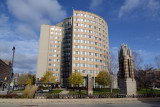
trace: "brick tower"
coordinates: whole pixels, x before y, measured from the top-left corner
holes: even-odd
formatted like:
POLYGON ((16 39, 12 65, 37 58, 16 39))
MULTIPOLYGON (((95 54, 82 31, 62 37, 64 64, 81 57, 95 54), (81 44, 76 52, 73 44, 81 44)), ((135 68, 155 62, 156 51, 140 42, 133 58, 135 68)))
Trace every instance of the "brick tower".
POLYGON ((133 66, 132 55, 131 51, 127 46, 127 44, 123 45, 125 44, 122 44, 120 49, 119 50, 119 66, 118 81, 120 90, 120 94, 132 95, 134 94, 135 96, 137 88, 136 87, 136 82, 134 76, 133 66))

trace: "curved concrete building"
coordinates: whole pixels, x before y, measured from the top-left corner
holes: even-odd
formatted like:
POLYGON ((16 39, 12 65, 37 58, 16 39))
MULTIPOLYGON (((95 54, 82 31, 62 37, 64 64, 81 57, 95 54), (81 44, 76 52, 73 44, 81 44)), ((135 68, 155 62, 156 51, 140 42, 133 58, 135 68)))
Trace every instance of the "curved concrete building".
MULTIPOLYGON (((61 56, 60 60, 60 65, 59 69, 57 66, 57 74, 60 74, 59 77, 58 81, 64 86, 69 86, 69 82, 68 79, 69 75, 75 71, 80 72, 84 78, 84 86, 86 86, 86 78, 87 74, 91 74, 93 78, 93 83, 94 82, 95 78, 99 72, 103 70, 108 71, 109 67, 109 49, 108 30, 108 26, 105 20, 101 17, 95 14, 89 12, 77 10, 73 10, 73 16, 68 18, 64 19, 62 23, 58 24, 57 25, 59 29, 63 29, 61 35, 58 36, 61 37, 61 41, 62 41, 60 45, 61 49, 58 49, 62 52, 59 55, 61 56)), ((49 64, 48 60, 50 59, 46 59, 46 62, 40 61, 42 57, 44 59, 43 60, 48 57, 49 58, 48 56, 43 57, 44 54, 40 55, 41 53, 45 53, 41 49, 41 47, 47 46, 49 47, 48 43, 51 43, 47 41, 46 45, 42 44, 42 40, 43 42, 45 37, 42 31, 46 30, 45 33, 50 31, 49 29, 42 29, 41 27, 41 35, 43 40, 40 39, 39 53, 37 71, 37 77, 42 77, 44 73, 48 70, 53 70, 54 73, 54 69, 49 69, 54 67, 47 67, 45 66, 49 64), (43 73, 38 71, 40 67, 43 68, 43 72, 43 73), (45 67, 39 66, 42 65, 38 63, 43 62, 45 67), (45 71, 44 70, 45 68, 47 70, 45 71)), ((48 36, 48 41, 50 41, 49 37, 48 36)), ((46 35, 50 35, 49 33, 46 35)))

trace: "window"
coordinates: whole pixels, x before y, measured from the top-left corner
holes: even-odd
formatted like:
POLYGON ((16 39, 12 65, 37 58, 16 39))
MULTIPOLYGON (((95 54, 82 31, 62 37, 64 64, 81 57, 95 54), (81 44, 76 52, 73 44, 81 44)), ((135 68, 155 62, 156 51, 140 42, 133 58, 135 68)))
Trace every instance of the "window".
POLYGON ((88 52, 88 55, 93 55, 93 53, 92 52, 88 52))
POLYGON ((93 64, 88 64, 88 67, 93 67, 93 64))
POLYGON ((75 63, 74 65, 73 63, 73 66, 78 67, 79 65, 79 63, 75 63))
POLYGON ((98 68, 100 66, 96 65, 95 64, 95 68, 98 68))
POLYGON ((82 67, 87 67, 87 64, 81 64, 82 67))
POLYGON ((87 58, 82 57, 81 59, 82 61, 86 61, 87 58))
POLYGON ((51 61, 51 59, 48 60, 51 61))
POLYGON ((98 56, 98 53, 95 53, 95 56, 98 56))
POLYGON ((50 66, 51 66, 51 63, 47 64, 50 66))
POLYGON ((86 73, 86 70, 83 70, 80 72, 85 73, 86 73))
POLYGON ((74 48, 79 48, 79 45, 74 45, 74 48))
POLYGON ((83 46, 82 44, 81 48, 84 49, 88 48, 86 47, 88 46, 83 46))
POLYGON ((76 34, 74 34, 74 37, 80 37, 80 35, 76 34))
POLYGON ((86 35, 81 35, 82 37, 86 37, 86 35))
POLYGON ((84 51, 82 51, 81 54, 85 55, 88 54, 84 51))
POLYGON ((74 51, 74 54, 79 54, 79 51, 74 51))
POLYGON ((74 40, 75 43, 79 43, 79 40, 74 40))
POLYGON ((95 59, 95 62, 99 62, 99 59, 95 59))
POLYGON ((79 60, 79 57, 74 57, 74 60, 79 60))
POLYGON ((89 61, 93 61, 93 58, 89 58, 89 61))
POLYGON ((51 28, 51 30, 54 30, 54 28, 51 28))
POLYGON ((91 46, 89 46, 88 49, 93 49, 93 47, 91 46))
POLYGON ((89 34, 88 38, 92 38, 91 34, 90 36, 89 34))
POLYGON ((81 40, 81 43, 87 43, 86 40, 81 40))
POLYGON ((90 30, 87 31, 90 33, 92 33, 92 31, 90 30))

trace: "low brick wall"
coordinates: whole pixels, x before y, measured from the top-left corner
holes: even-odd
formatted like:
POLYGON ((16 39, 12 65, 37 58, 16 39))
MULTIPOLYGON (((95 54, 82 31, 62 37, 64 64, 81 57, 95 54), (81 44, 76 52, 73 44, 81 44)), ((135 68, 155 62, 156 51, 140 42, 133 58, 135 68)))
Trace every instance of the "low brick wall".
POLYGON ((0 99, 0 104, 4 103, 17 104, 46 104, 44 103, 50 104, 48 103, 52 104, 50 103, 55 104, 111 104, 115 103, 113 104, 118 103, 116 104, 123 103, 134 103, 149 102, 160 102, 160 98, 112 98, 108 99, 104 98, 105 99, 0 99))

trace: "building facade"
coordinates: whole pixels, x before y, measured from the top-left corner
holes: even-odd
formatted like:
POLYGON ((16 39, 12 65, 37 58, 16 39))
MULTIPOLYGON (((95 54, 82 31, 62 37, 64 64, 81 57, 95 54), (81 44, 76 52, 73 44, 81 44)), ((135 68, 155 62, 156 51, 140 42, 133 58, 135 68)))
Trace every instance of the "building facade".
POLYGON ((93 78, 96 77, 99 72, 103 70, 108 71, 109 63, 109 47, 108 30, 108 26, 105 20, 101 17, 95 14, 89 12, 76 10, 73 10, 73 16, 68 18, 64 19, 62 23, 55 26, 45 25, 41 25, 40 41, 39 46, 38 64, 37 69, 37 77, 35 78, 41 78, 47 70, 51 71, 58 74, 57 76, 57 80, 63 84, 63 86, 68 86, 69 84, 68 78, 70 74, 76 71, 81 73, 84 78, 84 85, 86 85, 86 78, 87 74, 91 74, 93 78), (59 48, 53 48, 57 44, 53 44, 58 40, 52 38, 57 38, 55 37, 59 37, 59 45, 58 43, 59 48), (52 30, 51 31, 51 27, 53 29, 53 27, 58 29, 62 29, 59 31, 59 35, 55 35, 56 31, 52 30), (58 59, 57 58, 61 61, 53 63, 55 62, 53 61, 58 59), (59 54, 60 58, 56 57, 52 57, 59 54), (55 69, 53 64, 59 64, 57 65, 59 66, 55 65, 55 69), (52 47, 50 47, 51 43, 51 42, 52 40, 52 47), (59 52, 57 53, 51 51, 53 51, 59 52), (58 69, 57 71, 56 73, 56 69, 58 69), (53 34, 50 33, 53 32, 53 34))
POLYGON ((4 61, 0 59, 0 87, 4 81, 5 82, 6 82, 10 79, 11 75, 12 66, 11 62, 10 62, 6 60, 4 60, 4 61))

